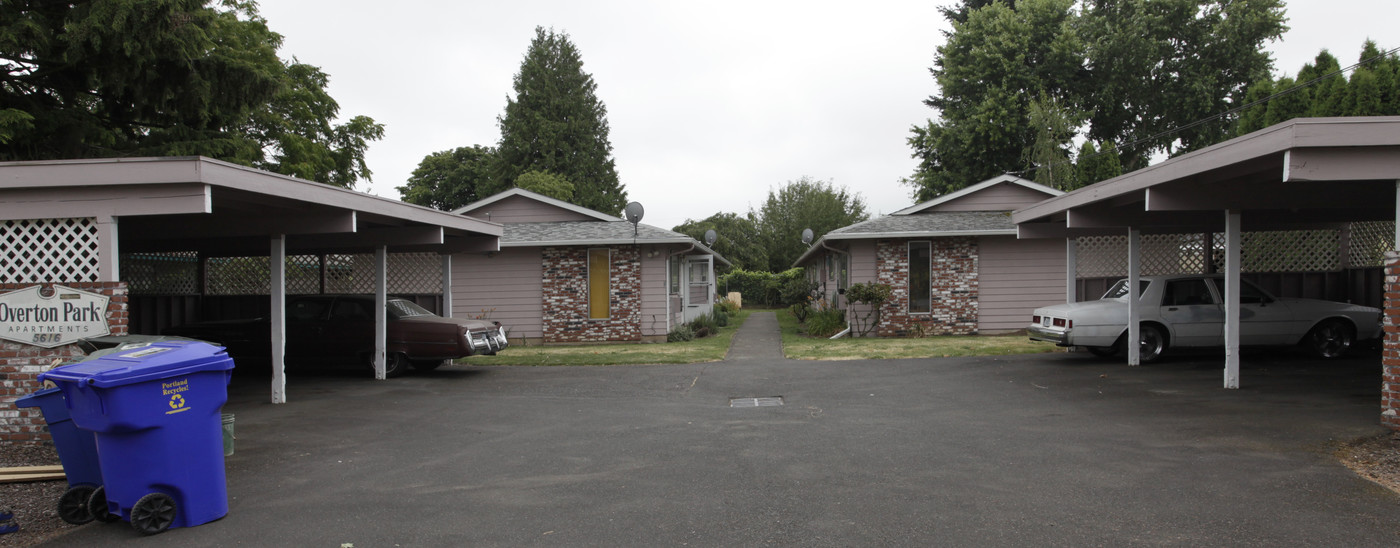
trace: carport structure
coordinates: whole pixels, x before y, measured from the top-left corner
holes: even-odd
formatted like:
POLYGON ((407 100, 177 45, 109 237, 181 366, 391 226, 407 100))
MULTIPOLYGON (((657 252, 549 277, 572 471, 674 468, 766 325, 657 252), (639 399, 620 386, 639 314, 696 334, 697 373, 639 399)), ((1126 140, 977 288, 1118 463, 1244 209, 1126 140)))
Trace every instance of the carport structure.
MULTIPOLYGON (((266 257, 272 344, 272 402, 286 402, 283 362, 288 255, 321 255, 320 276, 324 288, 326 254, 373 254, 373 288, 380 311, 386 308, 389 253, 436 253, 442 258, 430 268, 441 268, 443 310, 450 310, 450 253, 498 251, 502 225, 201 157, 0 162, 0 232, 5 244, 0 282, 14 283, 125 282, 122 256, 176 254, 197 263, 201 286, 209 257, 266 257)), ((386 316, 379 313, 376 323, 374 367, 378 379, 385 377, 386 316)))
MULTIPOLYGON (((1240 239, 1243 231, 1297 230, 1338 226, 1359 221, 1395 221, 1400 203, 1400 117, 1295 119, 1017 210, 1012 216, 1021 238, 1066 238, 1071 281, 1074 273, 1074 238, 1086 236, 1127 235, 1129 288, 1138 288, 1140 236, 1144 234, 1224 233, 1225 323, 1225 388, 1239 388, 1240 239)), ((1387 424, 1400 429, 1396 414, 1400 409, 1400 361, 1386 358, 1384 405, 1387 424)), ((1138 302, 1129 298, 1128 362, 1138 364, 1138 302)), ((1386 356, 1400 350, 1400 340, 1390 332, 1400 311, 1400 302, 1386 298, 1386 356)), ((1387 294, 1394 292, 1396 253, 1386 254, 1387 294)))

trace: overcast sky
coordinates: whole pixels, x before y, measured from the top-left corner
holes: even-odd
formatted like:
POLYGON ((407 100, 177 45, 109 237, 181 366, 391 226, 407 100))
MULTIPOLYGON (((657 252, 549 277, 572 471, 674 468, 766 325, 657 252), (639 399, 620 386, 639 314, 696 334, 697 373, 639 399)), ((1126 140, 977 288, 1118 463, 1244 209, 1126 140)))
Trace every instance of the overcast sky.
MULTIPOLYGON (((329 89, 345 116, 365 114, 386 125, 385 138, 371 144, 367 158, 374 179, 356 189, 392 198, 425 155, 471 144, 494 146, 499 138, 497 123, 536 25, 568 33, 597 84, 597 96, 606 104, 617 170, 630 198, 646 206, 644 223, 666 228, 721 212, 744 213, 761 205, 769 190, 804 176, 830 181, 863 195, 872 216, 912 206, 911 188, 897 183, 916 167, 906 143, 909 128, 935 115, 920 101, 937 90, 927 70, 947 26, 935 8, 953 1, 781 2, 523 1, 373 0, 260 0, 260 12, 286 40, 280 55, 320 67, 332 78, 329 89)), ((1278 71, 1294 74, 1322 48, 1329 48, 1346 66, 1354 63, 1363 40, 1370 36, 1386 49, 1400 47, 1400 0, 1291 0, 1288 10, 1290 32, 1270 46, 1278 71)))

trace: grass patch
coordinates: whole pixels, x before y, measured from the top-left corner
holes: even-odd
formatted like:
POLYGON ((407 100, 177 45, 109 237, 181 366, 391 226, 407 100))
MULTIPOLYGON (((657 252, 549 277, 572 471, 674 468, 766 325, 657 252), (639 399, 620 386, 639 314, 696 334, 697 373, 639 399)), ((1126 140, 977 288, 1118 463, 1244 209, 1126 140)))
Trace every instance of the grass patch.
POLYGON ((724 359, 736 332, 752 311, 741 310, 730 317, 729 326, 722 327, 716 336, 685 342, 674 343, 634 344, 630 343, 534 346, 513 345, 495 356, 473 356, 457 360, 459 364, 478 365, 578 366, 694 363, 719 361, 724 359))
POLYGON ((999 335, 936 336, 920 338, 845 338, 834 340, 805 336, 796 318, 787 310, 778 310, 777 315, 780 326, 784 354, 790 359, 817 360, 891 359, 980 356, 1043 353, 1060 351, 1053 343, 1031 341, 1025 334, 999 335))

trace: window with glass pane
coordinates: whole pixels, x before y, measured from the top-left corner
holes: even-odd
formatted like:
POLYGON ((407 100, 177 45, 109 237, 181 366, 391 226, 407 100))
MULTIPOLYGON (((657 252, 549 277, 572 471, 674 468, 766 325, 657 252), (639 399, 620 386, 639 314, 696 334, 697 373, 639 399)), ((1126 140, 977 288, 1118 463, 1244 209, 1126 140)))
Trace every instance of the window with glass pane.
POLYGON ((912 242, 908 243, 909 269, 909 312, 914 313, 926 313, 931 311, 931 242, 912 242))
POLYGON ((678 256, 670 258, 669 265, 669 293, 675 295, 680 293, 681 263, 681 258, 678 256))
POLYGON ((589 317, 595 319, 604 319, 610 317, 610 249, 589 249, 588 257, 589 317))

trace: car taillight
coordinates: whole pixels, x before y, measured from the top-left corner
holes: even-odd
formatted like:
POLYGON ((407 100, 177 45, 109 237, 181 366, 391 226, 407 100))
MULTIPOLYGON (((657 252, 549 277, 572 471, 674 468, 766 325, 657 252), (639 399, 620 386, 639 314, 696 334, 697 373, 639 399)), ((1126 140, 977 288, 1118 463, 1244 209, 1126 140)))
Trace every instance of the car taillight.
POLYGON ((1037 315, 1033 315, 1032 319, 1032 323, 1035 324, 1040 324, 1041 322, 1041 317, 1037 315))
POLYGON ((1055 318, 1052 322, 1055 327, 1066 327, 1069 325, 1066 319, 1060 318, 1055 318))

